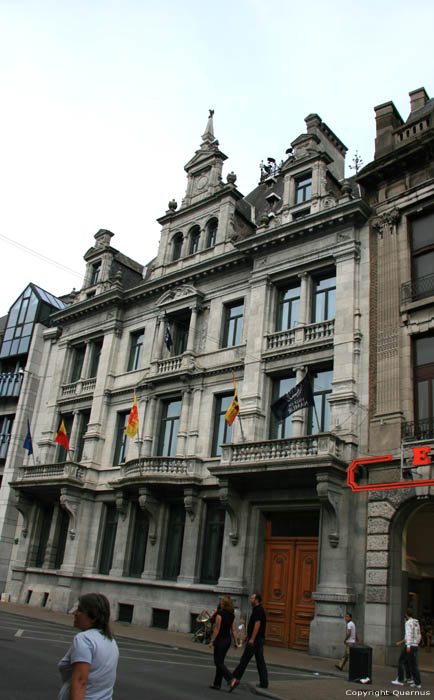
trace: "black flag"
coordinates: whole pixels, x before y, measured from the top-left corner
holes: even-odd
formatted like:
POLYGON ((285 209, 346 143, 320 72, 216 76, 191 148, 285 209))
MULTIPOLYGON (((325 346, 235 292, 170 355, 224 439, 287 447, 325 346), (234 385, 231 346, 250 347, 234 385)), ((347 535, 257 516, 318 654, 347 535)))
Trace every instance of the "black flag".
POLYGON ((164 341, 167 348, 169 352, 170 352, 172 345, 173 347, 173 342, 172 337, 171 335, 168 321, 166 321, 164 337, 164 341))
POLYGON ((285 394, 278 399, 271 405, 271 409, 274 416, 278 421, 284 420, 294 412, 300 409, 314 405, 312 387, 307 374, 302 381, 285 394))

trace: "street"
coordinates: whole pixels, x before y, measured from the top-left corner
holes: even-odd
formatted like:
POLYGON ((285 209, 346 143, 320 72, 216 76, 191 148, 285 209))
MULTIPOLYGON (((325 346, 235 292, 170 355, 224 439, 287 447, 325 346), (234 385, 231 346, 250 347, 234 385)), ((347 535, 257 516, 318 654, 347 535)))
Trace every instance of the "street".
MULTIPOLYGON (((214 677, 214 667, 211 655, 205 654, 201 644, 197 650, 184 649, 143 641, 138 641, 117 636, 120 653, 117 679, 114 696, 115 700, 163 700, 201 698, 215 698, 215 691, 208 688, 214 677)), ((60 686, 60 679, 57 669, 57 662, 64 655, 77 631, 72 627, 0 611, 0 662, 2 670, 1 700, 46 700, 57 697, 60 686)), ((268 664, 270 683, 291 680, 302 682, 321 678, 320 674, 268 664)), ((247 696, 248 689, 247 683, 256 683, 258 679, 255 665, 252 661, 243 679, 244 684, 235 691, 237 696, 247 696)), ((228 668, 233 669, 237 662, 235 658, 228 658, 228 668)))

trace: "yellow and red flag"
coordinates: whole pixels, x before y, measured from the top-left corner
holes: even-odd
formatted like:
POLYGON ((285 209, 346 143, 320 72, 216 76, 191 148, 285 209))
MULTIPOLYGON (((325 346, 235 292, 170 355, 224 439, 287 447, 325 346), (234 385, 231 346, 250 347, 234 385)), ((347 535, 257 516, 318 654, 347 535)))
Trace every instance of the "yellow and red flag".
POLYGON ((54 441, 62 446, 68 451, 69 451, 69 443, 67 434, 65 426, 63 419, 61 419, 61 422, 55 437, 54 441))
POLYGON ((224 417, 229 426, 231 426, 240 411, 240 408, 238 400, 237 389, 234 375, 233 374, 234 395, 233 399, 229 407, 226 412, 224 417))
POLYGON ((134 400, 128 420, 127 425, 125 431, 126 435, 131 438, 134 438, 138 430, 139 424, 138 411, 137 404, 136 395, 134 395, 134 400))

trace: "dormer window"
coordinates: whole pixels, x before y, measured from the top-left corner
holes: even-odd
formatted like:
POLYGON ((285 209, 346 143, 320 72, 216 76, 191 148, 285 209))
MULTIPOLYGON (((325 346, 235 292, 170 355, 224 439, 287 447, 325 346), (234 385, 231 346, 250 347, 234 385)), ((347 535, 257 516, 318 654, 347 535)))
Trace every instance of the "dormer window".
POLYGON ((173 239, 173 250, 172 261, 174 261, 178 260, 181 256, 182 252, 183 240, 184 240, 183 235, 181 232, 177 232, 179 233, 176 233, 173 239))
POLYGON ((197 225, 193 226, 189 233, 190 241, 189 254, 194 254, 199 251, 200 231, 200 227, 197 225))
POLYGON ((218 222, 217 218, 213 218, 208 222, 207 227, 207 248, 215 247, 216 242, 216 238, 217 234, 218 222))
POLYGON ((312 176, 310 172, 296 179, 296 183, 295 204, 300 204, 307 201, 311 199, 312 193, 312 176))
POLYGON ((101 271, 101 261, 98 262, 93 264, 91 268, 91 274, 89 282, 90 287, 91 286, 95 285, 98 283, 101 271))

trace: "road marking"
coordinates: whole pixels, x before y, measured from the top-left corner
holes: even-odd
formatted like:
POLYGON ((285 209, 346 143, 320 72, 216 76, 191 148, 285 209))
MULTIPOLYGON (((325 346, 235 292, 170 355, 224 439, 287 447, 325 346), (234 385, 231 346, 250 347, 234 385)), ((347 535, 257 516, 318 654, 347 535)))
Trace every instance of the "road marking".
POLYGON ((23 634, 25 630, 23 629, 18 629, 16 633, 15 632, 15 637, 21 637, 23 634))

